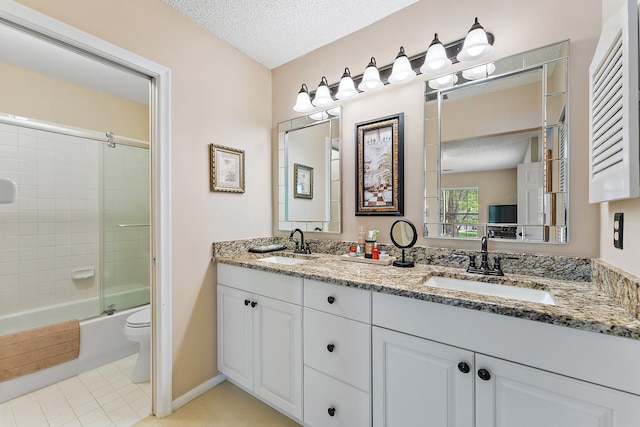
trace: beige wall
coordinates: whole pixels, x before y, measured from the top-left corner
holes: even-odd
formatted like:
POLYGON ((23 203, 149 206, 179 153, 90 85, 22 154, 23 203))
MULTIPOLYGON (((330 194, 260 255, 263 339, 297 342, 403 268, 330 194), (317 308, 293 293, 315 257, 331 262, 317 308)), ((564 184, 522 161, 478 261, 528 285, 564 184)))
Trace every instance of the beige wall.
POLYGON ((159 0, 55 0, 20 0, 23 4, 154 61, 171 69, 172 123, 172 262, 173 354, 174 358, 173 397, 177 398, 216 374, 216 344, 214 268, 210 261, 210 246, 215 241, 271 235, 271 216, 268 208, 261 209, 262 216, 250 215, 259 207, 268 207, 272 200, 268 178, 271 168, 270 136, 271 116, 271 82, 270 71, 187 19, 159 0), (246 150, 246 192, 242 194, 209 193, 208 143, 214 143, 246 150))
MULTIPOLYGON (((305 82, 313 90, 324 74, 331 84, 337 82, 345 66, 349 67, 354 75, 361 74, 372 55, 379 65, 392 63, 401 44, 409 55, 425 51, 435 31, 445 43, 465 36, 475 16, 496 38, 494 51, 488 61, 570 38, 570 119, 571 155, 570 241, 569 245, 553 245, 492 242, 490 249, 496 248, 531 253, 549 253, 597 257, 599 242, 598 232, 599 214, 597 207, 588 204, 588 148, 586 142, 588 138, 588 66, 596 44, 601 22, 601 0, 583 0, 579 5, 573 0, 545 0, 535 1, 487 0, 482 2, 467 0, 446 3, 422 0, 368 27, 273 70, 273 124, 299 115, 292 110, 300 85, 305 82)), ((423 76, 419 76, 415 81, 395 87, 391 87, 344 102, 342 121, 343 137, 343 228, 342 239, 355 239, 358 225, 387 231, 396 217, 354 217, 354 210, 354 124, 360 122, 400 112, 405 112, 405 217, 419 226, 422 222, 423 198, 423 125, 423 76)), ((419 238, 418 245, 464 248, 479 248, 479 243, 419 238)), ((380 241, 389 242, 388 232, 382 231, 380 241)), ((453 70, 462 68, 458 63, 453 70)))
POLYGON ((5 63, 0 63, 0 94, 0 112, 22 116, 53 123, 101 132, 112 131, 115 135, 148 141, 149 136, 149 111, 148 106, 54 78, 5 63))
POLYGON ((320 124, 288 132, 286 136, 287 158, 287 181, 286 196, 288 200, 288 214, 287 221, 329 221, 328 209, 330 198, 328 192, 331 148, 330 129, 329 121, 320 124), (307 166, 312 168, 313 180, 312 199, 294 197, 295 169, 294 164, 307 166))
MULTIPOLYGON (((638 261, 638 255, 640 252, 640 217, 640 198, 622 201, 606 203, 600 204, 600 213, 601 217, 600 226, 600 258, 636 276, 640 276, 640 264, 638 261), (620 212, 624 213, 624 228, 623 249, 618 249, 613 246, 613 218, 615 212, 620 212)), ((622 0, 602 0, 602 22, 605 23, 606 19, 618 10, 622 4, 622 0)))
POLYGON ((442 110, 441 129, 443 141, 452 141, 513 132, 517 132, 541 127, 542 105, 541 82, 534 83, 501 90, 496 87, 495 92, 482 93, 472 97, 451 100, 442 103, 442 110))
POLYGON ((478 223, 488 223, 488 206, 496 204, 517 204, 518 200, 517 187, 517 168, 492 171, 457 173, 450 173, 442 174, 441 183, 441 188, 456 188, 477 187, 479 195, 479 210, 478 223))

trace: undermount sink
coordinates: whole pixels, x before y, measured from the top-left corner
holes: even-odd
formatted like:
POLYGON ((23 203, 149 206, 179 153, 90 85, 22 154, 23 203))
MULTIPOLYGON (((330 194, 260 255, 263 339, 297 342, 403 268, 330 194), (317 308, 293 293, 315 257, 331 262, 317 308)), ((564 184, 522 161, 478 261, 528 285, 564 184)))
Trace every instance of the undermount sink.
POLYGON ((551 305, 556 305, 550 293, 544 290, 489 283, 445 277, 435 276, 431 276, 423 285, 439 288, 461 291, 485 295, 501 297, 551 305))
POLYGON ((301 264, 307 262, 310 258, 301 258, 290 256, 277 255, 275 256, 271 256, 259 259, 259 261, 276 264, 285 265, 296 265, 301 264))

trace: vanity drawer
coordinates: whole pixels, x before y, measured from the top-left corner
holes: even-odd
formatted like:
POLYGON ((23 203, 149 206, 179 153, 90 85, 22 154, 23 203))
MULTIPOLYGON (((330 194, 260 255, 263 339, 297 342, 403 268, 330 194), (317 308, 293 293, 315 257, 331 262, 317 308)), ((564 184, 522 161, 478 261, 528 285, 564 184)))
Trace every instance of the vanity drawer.
POLYGON ((371 323, 371 291, 304 279, 304 305, 318 310, 367 323, 371 323))
POLYGON ((295 277, 253 269, 234 266, 226 264, 217 264, 217 283, 248 292, 265 296, 298 305, 302 305, 303 299, 302 295, 303 291, 302 279, 295 277))
POLYGON ((370 325, 343 318, 304 307, 304 364, 368 392, 370 391, 371 329, 370 325))
POLYGON ((357 427, 364 426, 369 427, 371 423, 370 394, 346 384, 311 368, 304 366, 304 420, 305 424, 313 427, 324 426, 357 427))

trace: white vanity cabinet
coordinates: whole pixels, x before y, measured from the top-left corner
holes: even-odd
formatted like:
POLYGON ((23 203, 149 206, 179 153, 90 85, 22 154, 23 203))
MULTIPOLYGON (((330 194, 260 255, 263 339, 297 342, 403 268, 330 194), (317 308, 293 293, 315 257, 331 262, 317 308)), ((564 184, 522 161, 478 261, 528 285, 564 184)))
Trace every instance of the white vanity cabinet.
POLYGON ((362 427, 371 425, 371 292, 354 288, 339 286, 305 279, 304 284, 304 424, 315 427, 326 426, 362 427))
POLYGON ((633 427, 640 425, 640 396, 592 383, 588 366, 624 377, 627 367, 606 365, 615 364, 616 356, 627 358, 637 354, 634 340, 620 340, 620 346, 633 345, 625 349, 625 355, 614 354, 603 360, 592 359, 588 352, 595 353, 598 339, 611 340, 596 333, 584 342, 584 332, 548 325, 404 298, 373 293, 373 324, 373 340, 373 425, 390 427, 400 425, 443 427, 633 427), (562 375, 547 371, 553 365, 562 375))
POLYGON ((218 353, 218 369, 231 380, 273 406, 297 419, 302 420, 302 279, 218 263, 217 311, 218 353))

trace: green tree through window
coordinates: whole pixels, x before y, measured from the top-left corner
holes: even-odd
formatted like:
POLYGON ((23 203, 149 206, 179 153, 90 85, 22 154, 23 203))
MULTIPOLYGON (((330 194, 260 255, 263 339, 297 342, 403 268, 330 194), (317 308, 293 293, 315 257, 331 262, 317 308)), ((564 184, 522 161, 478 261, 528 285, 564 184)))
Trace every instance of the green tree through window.
POLYGON ((469 237, 477 237, 477 227, 472 224, 478 224, 478 215, 479 211, 478 204, 478 188, 446 188, 442 189, 441 200, 441 217, 442 223, 455 224, 457 235, 469 237))

